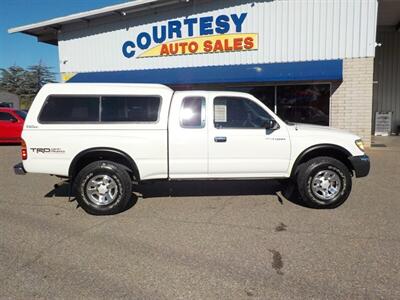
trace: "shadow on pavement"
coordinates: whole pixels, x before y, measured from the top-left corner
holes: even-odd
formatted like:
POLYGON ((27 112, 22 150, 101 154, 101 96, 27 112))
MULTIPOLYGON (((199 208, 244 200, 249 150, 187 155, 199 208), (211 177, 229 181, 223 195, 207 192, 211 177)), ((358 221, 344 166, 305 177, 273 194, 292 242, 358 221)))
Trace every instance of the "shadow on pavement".
POLYGON ((280 185, 277 181, 253 180, 194 180, 192 181, 169 181, 150 182, 137 186, 135 190, 143 196, 143 198, 168 197, 193 197, 216 196, 229 196, 252 195, 275 195, 280 189, 280 185))
MULTIPOLYGON (((134 193, 131 208, 136 203, 138 197, 146 198, 169 197, 194 197, 217 196, 240 196, 263 195, 270 195, 277 196, 279 202, 283 205, 283 198, 295 204, 303 206, 295 188, 288 186, 286 181, 284 182, 273 180, 194 180, 192 181, 153 181, 133 186, 134 193)), ((70 186, 67 180, 55 185, 53 190, 48 192, 45 197, 70 197, 70 186)), ((73 198, 73 193, 70 198, 73 198)))

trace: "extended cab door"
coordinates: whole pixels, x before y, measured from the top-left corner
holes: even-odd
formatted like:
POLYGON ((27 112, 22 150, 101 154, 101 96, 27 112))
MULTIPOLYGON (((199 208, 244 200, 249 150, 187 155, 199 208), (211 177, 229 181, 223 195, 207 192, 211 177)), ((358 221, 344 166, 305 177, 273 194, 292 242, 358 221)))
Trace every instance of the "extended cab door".
POLYGON ((287 172, 289 164, 291 148, 289 136, 286 126, 279 120, 276 128, 266 130, 266 123, 273 118, 262 103, 249 95, 248 97, 228 93, 213 97, 211 107, 209 107, 208 114, 213 117, 213 122, 209 129, 209 177, 243 177, 247 178, 268 177, 277 177, 284 176, 287 172))
POLYGON ((201 92, 176 92, 173 98, 170 110, 169 125, 169 170, 170 178, 178 179, 181 178, 204 178, 208 176, 208 137, 206 117, 206 99, 201 92))

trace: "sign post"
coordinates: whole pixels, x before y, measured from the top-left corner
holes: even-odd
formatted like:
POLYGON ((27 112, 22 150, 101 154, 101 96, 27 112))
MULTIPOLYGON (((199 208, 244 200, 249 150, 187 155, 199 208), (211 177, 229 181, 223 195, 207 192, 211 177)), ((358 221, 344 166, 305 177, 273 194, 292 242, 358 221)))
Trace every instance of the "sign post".
POLYGON ((388 136, 391 134, 392 128, 392 112, 376 112, 375 125, 375 136, 388 136))

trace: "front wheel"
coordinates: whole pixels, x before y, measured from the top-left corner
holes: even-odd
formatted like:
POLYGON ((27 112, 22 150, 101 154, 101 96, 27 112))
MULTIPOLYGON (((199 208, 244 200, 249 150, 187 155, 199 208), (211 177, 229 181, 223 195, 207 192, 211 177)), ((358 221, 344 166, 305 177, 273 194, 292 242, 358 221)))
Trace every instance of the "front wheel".
POLYGON ((74 185, 78 203, 88 213, 96 215, 109 215, 118 213, 124 210, 131 199, 132 195, 132 182, 128 173, 122 166, 116 163, 108 161, 96 161, 83 168, 78 174, 74 181, 74 185))
POLYGON ((350 171, 342 162, 330 157, 317 157, 300 166, 297 176, 297 180, 298 190, 305 204, 311 207, 318 208, 335 208, 343 204, 347 199, 351 191, 352 185, 352 180, 350 171))

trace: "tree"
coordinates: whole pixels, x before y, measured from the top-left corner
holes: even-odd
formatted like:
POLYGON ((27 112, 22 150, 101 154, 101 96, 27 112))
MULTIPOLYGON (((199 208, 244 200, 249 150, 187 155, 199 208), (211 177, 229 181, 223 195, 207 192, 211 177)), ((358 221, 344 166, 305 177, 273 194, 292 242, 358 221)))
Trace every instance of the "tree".
POLYGON ((50 67, 46 66, 41 61, 36 65, 29 66, 27 70, 21 67, 15 65, 10 67, 6 69, 0 69, 0 89, 13 93, 19 96, 21 102, 25 108, 29 107, 32 101, 43 85, 47 84, 45 83, 55 82, 55 76, 50 67))
POLYGON ((13 93, 19 95, 19 96, 24 94, 27 92, 26 87, 26 83, 27 71, 24 69, 18 66, 14 65, 6 69, 0 69, 1 73, 0 84, 0 88, 11 93, 13 93))
POLYGON ((30 93, 34 95, 36 95, 42 87, 44 84, 49 83, 55 82, 55 76, 54 72, 51 71, 51 68, 45 65, 40 61, 37 65, 33 65, 29 67, 28 66, 28 71, 26 79, 28 88, 30 93))

